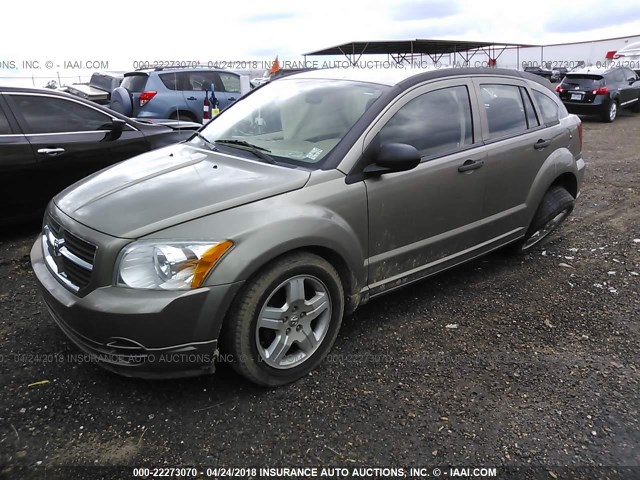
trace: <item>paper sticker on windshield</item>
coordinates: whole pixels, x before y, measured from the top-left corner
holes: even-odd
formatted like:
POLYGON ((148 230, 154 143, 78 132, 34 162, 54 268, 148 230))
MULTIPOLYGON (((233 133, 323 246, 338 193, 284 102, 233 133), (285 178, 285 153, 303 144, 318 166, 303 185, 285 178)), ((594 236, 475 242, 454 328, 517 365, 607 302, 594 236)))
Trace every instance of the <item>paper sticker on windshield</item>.
POLYGON ((314 147, 307 153, 306 158, 308 158, 312 160, 316 160, 320 155, 323 151, 323 150, 316 147, 314 147))

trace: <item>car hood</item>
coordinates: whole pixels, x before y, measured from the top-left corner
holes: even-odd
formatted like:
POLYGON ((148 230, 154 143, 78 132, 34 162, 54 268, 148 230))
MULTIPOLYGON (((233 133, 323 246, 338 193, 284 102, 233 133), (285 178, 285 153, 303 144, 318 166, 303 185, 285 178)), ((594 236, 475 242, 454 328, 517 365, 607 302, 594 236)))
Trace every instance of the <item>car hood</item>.
POLYGON ((199 149, 186 144, 178 144, 143 154, 90 176, 68 188, 55 197, 54 201, 58 208, 73 219, 91 228, 113 236, 125 238, 137 238, 192 219, 301 188, 308 180, 310 172, 272 165, 199 149))

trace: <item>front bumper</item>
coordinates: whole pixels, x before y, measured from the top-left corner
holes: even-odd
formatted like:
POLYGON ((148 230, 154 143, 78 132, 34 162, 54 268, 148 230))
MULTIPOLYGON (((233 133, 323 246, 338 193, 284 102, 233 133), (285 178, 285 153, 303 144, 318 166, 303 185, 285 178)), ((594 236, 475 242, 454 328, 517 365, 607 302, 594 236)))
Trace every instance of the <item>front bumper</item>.
POLYGON ((217 353, 217 338, 224 318, 233 298, 243 283, 207 287, 186 291, 165 291, 137 290, 111 286, 99 287, 82 297, 77 296, 62 285, 49 270, 43 257, 41 240, 37 239, 31 251, 31 262, 46 306, 60 328, 87 356, 82 361, 93 361, 107 369, 127 376, 147 378, 165 378, 190 376, 213 372, 215 357, 217 353))

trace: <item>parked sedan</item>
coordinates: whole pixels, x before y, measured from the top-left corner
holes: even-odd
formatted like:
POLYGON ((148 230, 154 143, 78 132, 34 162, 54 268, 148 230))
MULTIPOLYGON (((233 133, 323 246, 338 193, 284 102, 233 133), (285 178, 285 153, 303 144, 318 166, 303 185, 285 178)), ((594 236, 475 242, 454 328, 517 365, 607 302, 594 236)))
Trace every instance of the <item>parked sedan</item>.
POLYGON ((288 76, 258 88, 220 114, 190 141, 144 154, 84 180, 55 197, 50 203, 41 235, 31 250, 31 261, 44 298, 55 321, 71 340, 103 366, 130 376, 163 377, 212 373, 219 350, 238 372, 259 385, 278 386, 299 379, 319 365, 336 340, 343 316, 372 298, 506 246, 524 254, 539 246, 572 212, 584 172, 580 118, 570 115, 544 79, 521 72, 491 68, 420 71, 320 70, 288 76))
POLYGON ((38 215, 51 197, 76 181, 105 167, 149 150, 184 140, 193 134, 200 125, 187 122, 167 121, 162 124, 133 120, 90 102, 65 93, 48 90, 0 87, 0 221, 5 222, 38 215))

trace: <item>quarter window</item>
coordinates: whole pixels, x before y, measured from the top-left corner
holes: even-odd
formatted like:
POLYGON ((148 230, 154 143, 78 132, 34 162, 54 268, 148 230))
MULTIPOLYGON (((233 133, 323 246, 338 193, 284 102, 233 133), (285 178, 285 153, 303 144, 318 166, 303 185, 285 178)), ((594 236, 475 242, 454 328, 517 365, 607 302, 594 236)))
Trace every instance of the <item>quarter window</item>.
POLYGON ((27 131, 34 134, 41 133, 78 132, 104 130, 109 129, 112 123, 111 117, 99 111, 70 100, 46 96, 12 95, 13 99, 19 112, 26 122, 27 131))
POLYGON ((559 108, 556 102, 551 98, 545 94, 536 90, 533 90, 534 97, 540 109, 543 122, 548 125, 556 123, 559 121, 559 108))
POLYGON ((473 144, 473 136, 471 110, 469 96, 466 86, 457 86, 438 90, 427 93, 415 98, 402 107, 380 131, 381 143, 403 143, 413 145, 420 153, 422 157, 431 157, 446 154, 473 144))
POLYGON ((540 125, 537 117, 529 94, 525 88, 520 87, 520 89, 524 105, 527 122, 529 128, 534 128, 540 125))
POLYGON ((519 133, 527 130, 527 117, 519 86, 510 85, 492 84, 483 84, 481 87, 481 94, 487 118, 489 131, 489 136, 491 139, 519 133))

